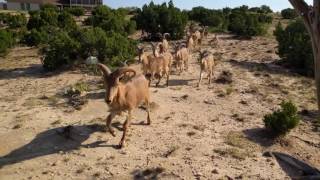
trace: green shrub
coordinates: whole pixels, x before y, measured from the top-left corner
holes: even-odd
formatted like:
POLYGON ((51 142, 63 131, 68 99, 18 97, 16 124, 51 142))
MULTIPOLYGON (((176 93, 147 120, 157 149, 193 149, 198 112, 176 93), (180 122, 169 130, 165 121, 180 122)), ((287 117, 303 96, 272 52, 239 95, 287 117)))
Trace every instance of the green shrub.
POLYGON ((82 57, 85 58, 91 55, 97 55, 99 60, 104 60, 104 59, 106 55, 106 49, 108 48, 107 43, 107 37, 105 31, 98 27, 94 28, 90 28, 82 30, 80 35, 78 38, 78 40, 81 45, 80 52, 82 57))
POLYGON ((32 11, 28 14, 30 14, 30 18, 27 24, 27 26, 28 30, 35 29, 39 29, 44 26, 57 26, 58 24, 58 17, 59 13, 54 9, 50 8, 45 8, 39 11, 32 11))
POLYGON ((43 10, 49 10, 58 11, 59 10, 57 6, 56 5, 48 4, 45 4, 41 5, 40 9, 43 10))
POLYGON ((292 68, 295 68, 298 73, 309 76, 313 76, 314 72, 314 62, 311 42, 310 37, 306 29, 302 20, 300 19, 291 22, 284 30, 279 22, 274 33, 278 42, 278 54, 283 60, 284 65, 288 66, 292 68))
POLYGON ((263 6, 256 8, 252 8, 248 10, 250 11, 254 10, 256 11, 252 11, 255 12, 264 14, 273 13, 273 12, 270 7, 266 5, 262 5, 263 6))
POLYGON ((20 28, 25 27, 27 23, 27 19, 25 15, 23 14, 19 14, 15 15, 8 15, 7 18, 7 23, 10 29, 11 28, 20 28))
POLYGON ((29 33, 25 35, 22 41, 22 43, 23 43, 29 46, 37 46, 42 43, 48 42, 49 34, 45 31, 41 30, 39 31, 35 29, 32 29, 29 33))
POLYGON ((217 30, 220 29, 220 31, 225 31, 227 26, 224 25, 229 21, 227 21, 227 17, 224 13, 223 10, 217 10, 209 9, 202 7, 194 7, 192 10, 187 12, 189 20, 192 20, 198 22, 203 26, 208 26, 217 30))
POLYGON ((293 103, 289 101, 290 102, 282 102, 281 105, 281 109, 276 111, 271 114, 264 115, 264 119, 265 127, 271 130, 277 135, 284 135, 297 126, 300 120, 300 119, 297 114, 297 108, 293 103))
POLYGON ((59 14, 57 18, 58 22, 58 26, 61 28, 65 29, 66 30, 70 30, 76 27, 76 23, 71 14, 66 12, 63 12, 59 14))
POLYGON ((282 17, 285 19, 293 19, 297 17, 298 15, 294 9, 288 8, 287 9, 283 9, 281 12, 282 17))
POLYGON ((267 25, 272 23, 273 19, 272 15, 267 14, 272 12, 268 6, 263 6, 249 9, 249 6, 242 6, 233 9, 229 8, 225 8, 221 10, 208 9, 203 7, 196 7, 191 10, 187 12, 189 19, 198 22, 202 25, 210 27, 211 31, 223 31, 223 32, 228 30, 235 34, 248 37, 260 35, 264 35, 267 31, 266 29, 267 25))
POLYGON ((259 22, 258 15, 256 14, 249 13, 245 11, 240 8, 241 9, 233 10, 232 12, 229 16, 229 21, 230 21, 228 29, 233 33, 240 36, 249 37, 261 35, 263 35, 267 32, 263 25, 264 23, 259 22))
POLYGON ((129 30, 130 30, 132 34, 133 28, 133 23, 132 25, 129 19, 127 19, 126 14, 122 12, 124 11, 118 10, 113 10, 110 8, 106 6, 97 6, 92 12, 92 16, 91 16, 85 20, 85 24, 88 25, 102 28, 104 31, 109 32, 116 32, 125 35, 129 34, 129 30), (128 29, 128 26, 132 26, 130 27, 128 29))
POLYGON ((175 7, 171 0, 168 4, 164 3, 160 5, 156 5, 152 2, 143 6, 143 8, 138 10, 138 14, 135 18, 138 28, 142 29, 146 32, 151 33, 151 37, 157 37, 157 33, 170 33, 170 38, 175 39, 180 39, 184 36, 184 32, 187 22, 188 18, 186 13, 184 13, 179 9, 175 7))
POLYGON ((48 46, 42 49, 42 53, 45 54, 45 58, 43 62, 43 65, 45 69, 50 70, 54 70, 64 65, 70 64, 75 61, 77 57, 77 53, 80 47, 80 44, 69 36, 66 32, 58 32, 48 44, 48 46))
POLYGON ((9 48, 13 46, 14 44, 14 39, 13 34, 9 31, 1 29, 0 30, 0 56, 2 56, 6 54, 8 49, 9 48))
POLYGON ((70 8, 67 8, 63 10, 75 16, 80 17, 78 16, 82 16, 86 13, 85 12, 84 8, 80 7, 74 7, 70 8))

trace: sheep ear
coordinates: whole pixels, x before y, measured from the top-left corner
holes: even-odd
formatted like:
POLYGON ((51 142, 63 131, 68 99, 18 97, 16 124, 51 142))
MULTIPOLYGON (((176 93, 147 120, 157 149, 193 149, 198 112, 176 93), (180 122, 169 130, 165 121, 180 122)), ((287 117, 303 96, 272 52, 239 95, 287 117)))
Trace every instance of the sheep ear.
POLYGON ((111 71, 106 65, 99 63, 97 65, 103 73, 105 77, 106 76, 109 76, 111 73, 111 71))

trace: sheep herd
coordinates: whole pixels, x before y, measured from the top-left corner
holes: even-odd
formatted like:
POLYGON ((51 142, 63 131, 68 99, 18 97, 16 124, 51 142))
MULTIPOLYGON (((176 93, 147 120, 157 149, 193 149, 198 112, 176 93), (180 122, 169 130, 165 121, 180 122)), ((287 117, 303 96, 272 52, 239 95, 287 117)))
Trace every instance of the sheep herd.
MULTIPOLYGON (((187 33, 186 43, 182 43, 179 45, 175 44, 174 51, 172 54, 169 50, 170 49, 168 40, 169 34, 167 33, 163 34, 162 41, 156 44, 151 43, 152 48, 152 52, 147 52, 144 47, 138 47, 139 57, 139 61, 141 64, 143 74, 137 74, 136 71, 128 67, 123 67, 112 72, 106 65, 98 63, 98 67, 102 71, 105 89, 105 102, 108 104, 110 113, 106 120, 106 128, 114 137, 115 135, 114 131, 111 126, 112 119, 123 112, 128 112, 127 118, 123 125, 123 134, 119 146, 121 149, 125 144, 126 136, 132 117, 132 111, 140 106, 140 105, 145 104, 147 113, 147 124, 151 125, 150 110, 150 102, 149 89, 154 79, 157 79, 156 86, 161 82, 162 78, 166 77, 166 85, 169 86, 170 74, 174 63, 175 64, 176 72, 180 75, 181 72, 188 70, 189 59, 193 51, 199 52, 200 58, 200 74, 198 86, 200 86, 204 73, 208 74, 209 85, 211 82, 215 61, 214 56, 209 50, 201 51, 200 46, 203 40, 207 37, 208 33, 207 28, 203 27, 199 30, 190 29, 187 33)), ((217 45, 218 39, 216 35, 213 40, 217 45)))

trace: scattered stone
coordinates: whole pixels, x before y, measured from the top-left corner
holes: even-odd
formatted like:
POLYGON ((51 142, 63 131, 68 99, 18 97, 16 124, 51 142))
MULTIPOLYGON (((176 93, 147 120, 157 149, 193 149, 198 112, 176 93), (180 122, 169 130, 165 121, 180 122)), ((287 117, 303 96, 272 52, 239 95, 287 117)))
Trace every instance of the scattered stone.
POLYGON ((217 83, 226 84, 231 84, 233 82, 232 78, 233 74, 229 71, 222 71, 222 72, 216 80, 217 83))
POLYGON ((205 100, 204 101, 205 104, 215 105, 216 104, 213 99, 207 99, 205 100))
POLYGON ((213 172, 211 173, 215 174, 219 174, 218 170, 216 169, 215 169, 211 171, 213 172))

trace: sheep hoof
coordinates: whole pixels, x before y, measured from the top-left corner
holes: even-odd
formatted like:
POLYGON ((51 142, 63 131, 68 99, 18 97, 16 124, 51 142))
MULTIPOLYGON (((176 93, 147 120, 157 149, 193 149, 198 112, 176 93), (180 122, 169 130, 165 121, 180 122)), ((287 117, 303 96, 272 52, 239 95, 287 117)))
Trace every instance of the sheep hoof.
POLYGON ((114 130, 110 129, 109 130, 110 134, 114 137, 116 136, 114 130))
POLYGON ((120 150, 121 149, 124 147, 125 147, 125 142, 123 141, 121 141, 118 146, 120 150))

